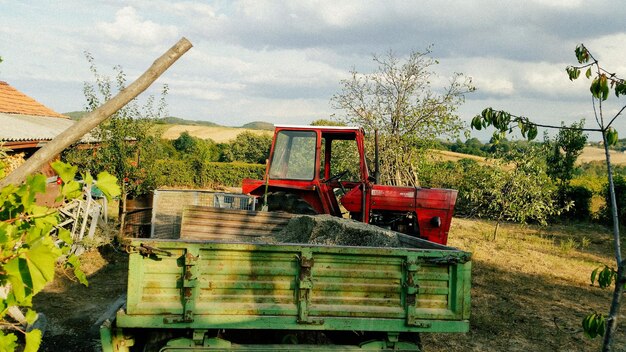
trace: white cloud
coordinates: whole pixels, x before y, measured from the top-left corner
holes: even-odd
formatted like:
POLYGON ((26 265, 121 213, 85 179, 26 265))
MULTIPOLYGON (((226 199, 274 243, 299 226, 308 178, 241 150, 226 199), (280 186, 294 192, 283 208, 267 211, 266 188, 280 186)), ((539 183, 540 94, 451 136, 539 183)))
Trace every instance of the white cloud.
POLYGON ((98 22, 95 27, 102 33, 110 39, 114 41, 121 41, 140 46, 150 46, 161 43, 164 41, 169 41, 178 36, 178 30, 175 26, 169 25, 161 25, 149 20, 143 20, 137 13, 133 7, 128 6, 116 11, 114 22, 98 22))

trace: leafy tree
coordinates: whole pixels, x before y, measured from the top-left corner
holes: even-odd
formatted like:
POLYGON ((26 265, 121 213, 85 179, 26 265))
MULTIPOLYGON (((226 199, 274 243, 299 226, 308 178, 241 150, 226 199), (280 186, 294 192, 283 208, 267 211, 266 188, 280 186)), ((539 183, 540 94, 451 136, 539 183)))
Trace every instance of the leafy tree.
POLYGON ((270 150, 272 137, 266 134, 257 134, 246 131, 241 133, 231 142, 227 157, 229 161, 237 161, 249 163, 265 164, 266 159, 269 157, 269 152, 270 150))
MULTIPOLYGON (((378 65, 377 70, 371 73, 363 74, 352 69, 350 78, 341 81, 341 91, 333 96, 331 102, 333 107, 343 111, 345 115, 342 121, 363 127, 368 132, 379 131, 380 135, 379 141, 381 176, 382 183, 394 185, 409 184, 415 185, 419 184, 418 173, 418 159, 424 155, 419 148, 425 148, 440 135, 454 137, 465 127, 456 114, 456 110, 463 101, 465 94, 474 90, 470 79, 460 74, 455 74, 446 88, 440 93, 433 91, 431 83, 436 76, 431 67, 439 62, 430 57, 431 50, 427 49, 424 53, 413 51, 403 62, 392 51, 383 56, 374 55, 374 60, 378 65)), ((367 143, 371 150, 372 143, 367 143)))
MULTIPOLYGON (((607 267, 602 272, 609 272, 609 280, 601 280, 604 284, 600 283, 600 287, 607 287, 614 279, 615 285, 610 310, 606 319, 602 314, 592 313, 583 320, 583 328, 587 336, 592 337, 603 335, 603 351, 611 351, 613 338, 617 328, 617 320, 626 281, 626 261, 622 260, 619 220, 612 165, 609 150, 610 146, 618 143, 618 133, 612 125, 625 109, 626 105, 622 106, 610 119, 605 116, 603 105, 612 89, 617 98, 626 94, 626 80, 603 68, 598 61, 584 45, 580 44, 575 48, 575 55, 578 62, 578 66, 567 66, 566 71, 571 81, 578 79, 581 72, 585 71, 585 77, 591 80, 590 89, 592 100, 594 115, 598 128, 580 130, 601 132, 605 153, 609 194, 613 224, 613 236, 616 266, 617 270, 607 267)), ((557 128, 565 129, 567 127, 535 124, 528 117, 513 115, 508 112, 487 108, 472 120, 472 127, 479 130, 488 126, 495 126, 494 138, 501 138, 507 133, 519 128, 522 135, 530 140, 534 139, 538 132, 538 127, 557 128)), ((591 278, 593 284, 596 278, 596 270, 591 278)))
POLYGON ((180 152, 187 153, 191 152, 193 148, 194 148, 196 144, 196 140, 186 131, 180 134, 180 135, 177 139, 173 141, 173 145, 176 150, 180 152))
MULTIPOLYGON (((154 175, 148 172, 146 166, 154 164, 156 155, 149 153, 142 154, 142 149, 149 148, 153 140, 148 138, 155 133, 154 121, 166 115, 166 105, 165 98, 169 88, 164 84, 158 104, 153 96, 149 96, 144 105, 140 106, 138 101, 134 99, 91 132, 92 138, 96 140, 97 146, 92 150, 74 149, 64 154, 65 159, 94 174, 105 170, 114 175, 121 183, 121 187, 124 201, 126 195, 137 196, 148 193, 155 187, 154 175)), ((87 101, 86 110, 93 111, 106 101, 112 98, 116 90, 120 91, 124 89, 127 81, 126 76, 121 66, 114 66, 115 78, 113 83, 110 77, 101 75, 96 66, 93 56, 85 51, 86 58, 90 66, 90 70, 95 78, 95 83, 85 82, 83 91, 87 101)))
MULTIPOLYGON (((574 123, 567 128, 561 128, 554 139, 544 136, 545 145, 547 150, 546 161, 548 165, 548 174, 553 181, 557 182, 560 188, 565 188, 573 178, 576 167, 575 162, 582 152, 586 144, 588 137, 582 129, 584 125, 584 120, 574 123)), ((563 123, 561 126, 566 127, 563 123)))
POLYGON ((550 181, 547 175, 545 166, 537 149, 530 153, 526 152, 513 151, 506 154, 501 158, 494 160, 495 166, 480 166, 475 163, 471 163, 464 168, 472 167, 472 172, 465 172, 465 178, 459 191, 461 199, 470 214, 480 217, 494 219, 496 223, 493 234, 493 240, 497 239, 497 232, 502 221, 511 221, 525 223, 529 221, 535 221, 545 225, 550 216, 557 214, 560 210, 555 201, 555 188, 550 186, 550 181))
MULTIPOLYGON (((25 316, 27 324, 32 325, 37 318, 37 313, 31 309, 33 296, 42 290, 46 284, 54 279, 56 261, 65 257, 65 264, 73 269, 77 279, 84 285, 88 285, 85 274, 80 270, 79 258, 70 253, 72 239, 69 230, 62 228, 55 229, 60 220, 59 210, 38 205, 34 202, 37 194, 46 192, 46 177, 40 174, 28 176, 25 183, 18 185, 11 184, 0 189, 0 285, 5 292, 0 297, 0 344, 2 351, 15 351, 17 347, 17 337, 15 331, 24 334, 25 344, 24 351, 37 351, 41 341, 42 333, 39 329, 26 330, 11 318, 16 315, 11 310, 15 307, 26 308, 25 316), (54 229, 57 234, 56 239, 50 235, 54 229)), ((72 199, 81 196, 83 186, 74 180, 77 168, 59 161, 51 164, 62 180, 61 199, 72 199)), ((107 173, 100 173, 95 181, 87 172, 82 176, 85 187, 90 187, 94 184, 109 198, 119 195, 120 191, 115 178, 107 173)), ((0 169, 4 168, 0 159, 0 169)))

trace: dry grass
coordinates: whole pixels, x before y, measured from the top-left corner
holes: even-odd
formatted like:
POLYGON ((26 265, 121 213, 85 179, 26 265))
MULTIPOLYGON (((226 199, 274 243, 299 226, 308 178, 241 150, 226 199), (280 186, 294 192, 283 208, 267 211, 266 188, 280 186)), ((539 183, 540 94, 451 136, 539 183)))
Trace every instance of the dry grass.
POLYGON ((195 125, 167 125, 163 131, 162 138, 172 140, 178 138, 180 134, 186 131, 192 136, 203 139, 211 139, 217 143, 222 143, 230 141, 236 138, 241 132, 249 132, 261 135, 262 134, 270 135, 272 131, 256 130, 242 128, 224 127, 215 127, 195 125))
MULTIPOLYGON (((601 339, 590 340, 583 335, 580 323, 586 314, 596 311, 606 314, 609 308, 612 290, 590 287, 589 279, 591 271, 601 263, 612 263, 612 242, 608 230, 596 226, 580 224, 542 228, 531 226, 505 225, 500 229, 497 241, 491 241, 494 224, 490 222, 455 218, 450 233, 450 245, 473 252, 472 285, 472 312, 469 334, 423 334, 424 347, 429 351, 599 351, 601 344, 601 339)), ((626 318, 621 314, 616 346, 620 352, 626 345, 626 318)))
POLYGON ((429 151, 432 155, 432 156, 441 158, 442 161, 450 161, 457 162, 462 159, 471 159, 476 161, 480 163, 487 163, 486 158, 479 156, 449 151, 432 149, 429 151))
MULTIPOLYGON (((577 163, 580 164, 595 161, 605 161, 605 154, 604 149, 595 147, 585 147, 580 157, 578 158, 577 163)), ((611 158, 612 164, 626 164, 626 153, 615 151, 610 151, 611 158)))

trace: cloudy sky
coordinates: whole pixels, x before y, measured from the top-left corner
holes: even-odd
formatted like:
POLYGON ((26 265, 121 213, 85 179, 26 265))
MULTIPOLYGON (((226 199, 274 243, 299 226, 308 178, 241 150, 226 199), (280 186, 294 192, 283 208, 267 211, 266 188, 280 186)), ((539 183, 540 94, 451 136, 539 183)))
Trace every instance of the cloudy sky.
MULTIPOLYGON (((121 65, 131 80, 141 74, 153 61, 184 35, 195 46, 156 82, 169 84, 168 107, 170 115, 189 119, 206 120, 229 126, 260 120, 275 123, 306 123, 338 113, 328 103, 352 67, 362 73, 373 71, 372 54, 392 51, 401 57, 413 50, 422 51, 432 44, 432 56, 441 62, 435 69, 441 78, 434 83, 444 82, 456 71, 471 77, 478 90, 468 96, 458 113, 466 122, 487 106, 529 116, 541 123, 571 122, 585 118, 589 127, 593 127, 594 119, 586 80, 568 81, 564 68, 575 62, 573 49, 583 42, 608 69, 626 76, 626 7, 619 1, 571 0, 477 1, 261 1, 257 0, 241 1, 112 0, 108 1, 22 1, 0 0, 0 56, 5 60, 0 65, 0 79, 59 112, 82 110, 85 104, 82 89, 84 81, 94 81, 83 52, 90 51, 102 73, 113 74, 111 67, 121 65)), ((626 135, 626 115, 616 126, 622 137, 626 135)), ((608 113, 617 112, 619 100, 611 99, 613 103, 606 106, 608 113)), ((474 134, 484 140, 486 135, 474 134)))

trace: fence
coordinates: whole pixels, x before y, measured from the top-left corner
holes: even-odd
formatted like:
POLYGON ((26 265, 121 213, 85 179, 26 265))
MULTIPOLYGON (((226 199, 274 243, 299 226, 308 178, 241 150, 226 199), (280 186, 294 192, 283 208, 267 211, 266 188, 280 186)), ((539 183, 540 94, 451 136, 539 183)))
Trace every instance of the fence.
POLYGON ((205 206, 220 208, 250 210, 255 210, 256 206, 256 198, 241 194, 233 194, 199 190, 168 190, 156 190, 154 193, 151 234, 151 238, 178 238, 180 233, 183 208, 188 205, 205 206))

